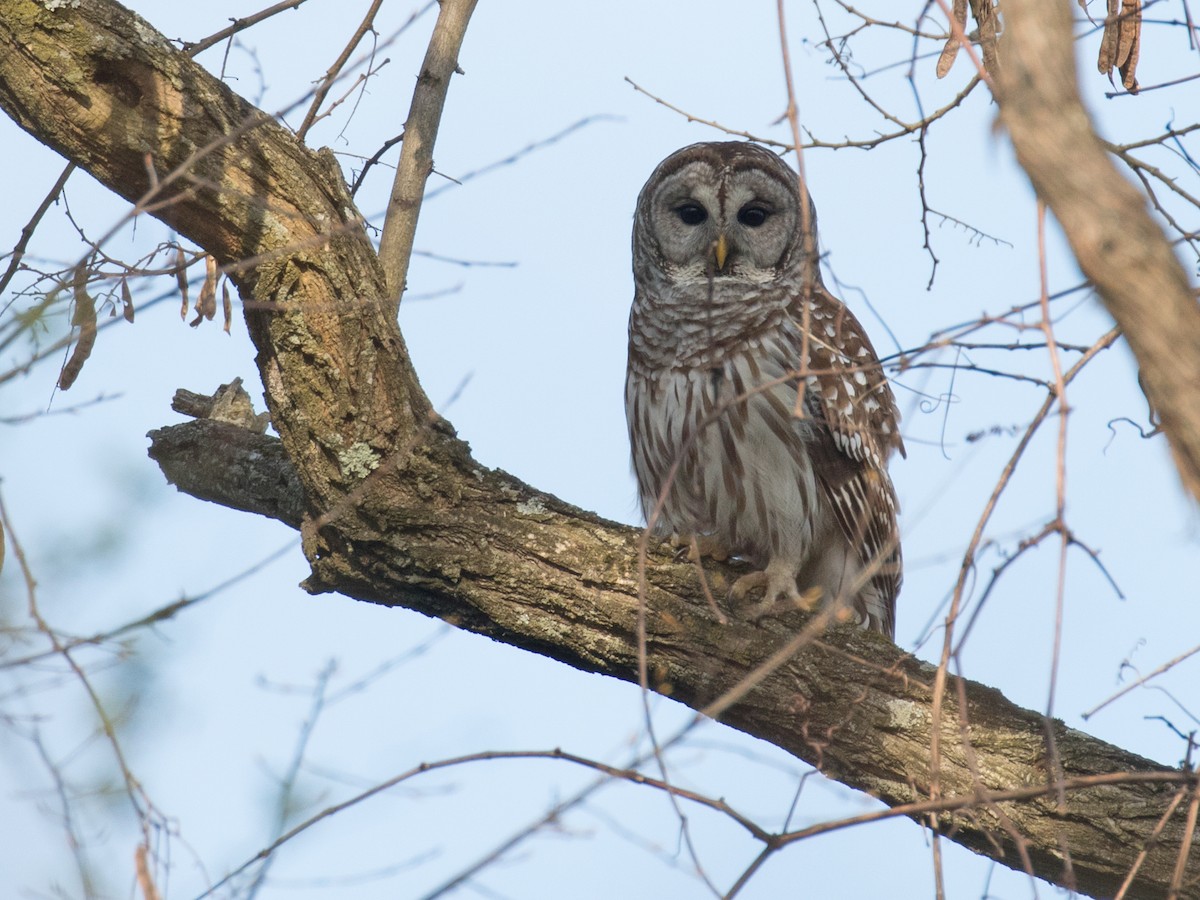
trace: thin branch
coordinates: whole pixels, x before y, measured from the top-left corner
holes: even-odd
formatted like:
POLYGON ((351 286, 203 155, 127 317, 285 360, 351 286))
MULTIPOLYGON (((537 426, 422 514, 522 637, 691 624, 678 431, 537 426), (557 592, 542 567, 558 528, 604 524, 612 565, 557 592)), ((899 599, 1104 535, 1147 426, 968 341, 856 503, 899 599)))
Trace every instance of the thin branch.
POLYGON ((1200 784, 1193 782, 1191 786, 1191 800, 1187 809, 1184 832, 1166 900, 1177 900, 1182 896, 1181 892, 1186 876, 1187 863, 1192 846, 1196 829, 1198 813, 1200 809, 1200 784))
POLYGON ((350 193, 352 197, 356 195, 370 169, 381 161, 385 153, 393 146, 403 140, 403 132, 386 140, 366 161, 350 185, 350 193))
POLYGON ((1200 652, 1200 645, 1197 645, 1161 665, 1146 675, 1125 686, 1109 697, 1082 714, 1082 717, 1085 721, 1098 712, 1136 688, 1143 685, 1187 659, 1200 652))
MULTIPOLYGON (((1045 237, 1046 206, 1040 200, 1037 204, 1037 238, 1041 317, 1039 324, 1044 333, 1054 379, 1053 393, 1058 409, 1058 431, 1055 460, 1055 517, 1054 526, 1061 538, 1057 577, 1051 667, 1045 713, 1047 749, 1052 780, 1058 783, 1063 779, 1062 764, 1053 731, 1049 724, 1052 720, 1060 667, 1067 559, 1070 546, 1070 534, 1066 522, 1066 451, 1070 408, 1067 401, 1062 362, 1056 347, 1056 341, 1050 309, 1045 237)), ((1058 798, 1059 812, 1066 814, 1065 796, 1060 792, 1058 798)))
POLYGON ((74 162, 69 162, 65 167, 30 219, 21 230, 19 239, 10 253, 9 265, 3 276, 0 276, 0 295, 7 288, 13 277, 19 269, 29 243, 39 223, 51 206, 58 199, 70 176, 75 170, 76 166, 74 162))
POLYGON ((433 168, 433 151, 451 78, 459 69, 458 56, 468 23, 478 0, 441 0, 440 10, 414 92, 405 126, 400 159, 392 189, 379 246, 379 257, 385 274, 390 303, 396 308, 406 287, 406 280, 425 184, 433 168))
POLYGON ((746 131, 735 130, 722 125, 717 122, 701 118, 687 112, 672 104, 642 87, 626 75, 624 79, 636 91, 644 95, 660 105, 684 117, 687 121, 702 124, 733 136, 742 137, 764 145, 784 150, 792 149, 791 145, 752 134, 746 131))
POLYGON ((1136 857, 1113 900, 1124 900, 1136 877, 1138 872, 1148 855, 1150 849, 1158 839, 1170 819, 1174 814, 1179 805, 1189 792, 1189 784, 1183 783, 1177 790, 1142 847, 1136 857))
MULTIPOLYGON (((321 811, 298 824, 225 875, 195 899, 200 900, 215 893, 259 861, 268 860, 282 846, 325 820, 397 786, 427 773, 484 761, 541 759, 562 761, 603 773, 606 781, 614 778, 669 793, 720 813, 739 825, 752 836, 767 845, 763 853, 819 835, 864 824, 902 817, 921 817, 934 811, 947 812, 967 810, 979 805, 980 797, 977 793, 950 796, 937 800, 924 800, 824 822, 786 833, 772 834, 737 812, 722 800, 678 788, 629 768, 624 769, 560 750, 484 751, 417 765, 321 811)), ((1185 790, 1196 783, 1196 774, 1187 771, 1162 770, 1144 773, 1118 772, 1063 780, 1062 789, 1069 792, 1093 790, 1105 786, 1134 783, 1179 784, 1185 790)), ((423 900, 432 900, 461 885, 473 874, 500 857, 519 841, 562 813, 561 805, 502 845, 478 864, 456 875, 454 879, 424 896, 423 900)), ((1055 785, 1038 784, 1011 789, 987 792, 985 800, 992 804, 1035 799, 1053 793, 1055 785)), ((596 788, 593 784, 580 795, 590 793, 596 788)))
POLYGON ((184 52, 191 56, 194 56, 234 35, 251 27, 281 12, 297 8, 308 0, 284 0, 249 16, 233 19, 231 25, 197 42, 182 41, 181 45, 184 52))
POLYGON ((49 642, 56 656, 61 657, 86 695, 100 725, 101 731, 112 752, 124 785, 124 792, 131 806, 141 833, 141 849, 147 851, 151 845, 152 832, 163 820, 146 791, 132 773, 114 723, 90 678, 42 614, 37 597, 37 584, 22 546, 15 533, 2 496, 0 496, 0 526, 6 534, 25 583, 28 614, 38 630, 49 642))
POLYGON ((490 173, 498 169, 514 164, 530 154, 555 144, 580 129, 602 121, 620 121, 620 117, 598 114, 587 116, 574 122, 561 130, 547 137, 531 142, 519 150, 500 159, 460 175, 448 184, 428 191, 425 196, 426 202, 445 192, 461 186, 476 178, 490 173))
MULTIPOLYGON (((285 832, 297 791, 296 789, 301 767, 314 731, 327 703, 329 683, 336 670, 336 663, 330 660, 321 670, 312 689, 309 712, 299 731, 291 760, 280 782, 276 803, 275 840, 279 839, 285 832)), ((256 872, 252 881, 244 895, 251 900, 256 896, 263 886, 276 857, 272 855, 266 858, 256 872)))
MULTIPOLYGON (((374 33, 374 18, 384 0, 373 0, 362 20, 336 59, 327 70, 314 94, 312 100, 301 124, 297 130, 297 139, 304 141, 308 132, 316 120, 322 103, 354 51, 368 32, 374 33)), ((419 14, 432 6, 432 2, 413 15, 414 20, 419 14)))

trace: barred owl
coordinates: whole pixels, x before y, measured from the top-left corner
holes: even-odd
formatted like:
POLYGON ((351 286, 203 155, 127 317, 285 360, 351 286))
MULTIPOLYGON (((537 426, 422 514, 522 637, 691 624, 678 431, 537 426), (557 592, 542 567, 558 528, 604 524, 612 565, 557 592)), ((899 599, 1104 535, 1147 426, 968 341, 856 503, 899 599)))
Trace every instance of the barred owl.
POLYGON ((786 600, 810 607, 817 601, 848 607, 863 626, 893 637, 895 600, 902 579, 896 496, 886 465, 893 450, 903 451, 895 399, 860 322, 822 284, 817 266, 815 211, 793 171, 773 152, 747 142, 714 142, 686 146, 660 163, 638 196, 632 241, 635 295, 631 312, 625 402, 642 511, 657 534, 695 542, 712 554, 746 557, 759 570, 738 580, 731 593, 741 598, 760 585, 766 588, 759 614, 786 600))

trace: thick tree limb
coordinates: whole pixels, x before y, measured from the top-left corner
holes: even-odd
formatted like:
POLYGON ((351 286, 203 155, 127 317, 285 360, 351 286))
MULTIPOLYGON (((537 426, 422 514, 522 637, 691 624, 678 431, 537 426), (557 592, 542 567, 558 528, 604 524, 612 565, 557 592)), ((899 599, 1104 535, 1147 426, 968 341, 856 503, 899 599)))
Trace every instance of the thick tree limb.
MULTIPOLYGON (((409 471, 431 502, 428 506, 392 507, 373 491, 364 514, 377 522, 354 536, 358 559, 342 559, 328 588, 376 602, 402 605, 588 671, 637 682, 637 549, 641 531, 602 520, 537 491, 502 472, 475 468, 462 446, 451 441, 409 471), (464 465, 475 475, 469 480, 455 474, 464 465)), ((1054 730, 1066 780, 1082 779, 1086 788, 1067 792, 1066 810, 1059 813, 1046 766, 1043 718, 977 683, 962 682, 971 737, 969 750, 960 734, 957 683, 952 681, 943 739, 942 790, 943 825, 953 840, 1019 869, 1016 847, 999 822, 1002 814, 1022 836, 1038 876, 1064 885, 1063 846, 1070 849, 1077 889, 1097 897, 1112 896, 1175 793, 1195 780, 1055 722, 1054 730), (993 794, 1026 789, 1038 794, 1024 802, 989 802, 993 794), (1105 773, 1125 773, 1131 781, 1100 785, 1086 779, 1105 773)), ((792 654, 720 720, 790 751, 828 775, 895 805, 927 800, 933 668, 872 633, 843 627, 792 654)), ((804 619, 758 625, 715 622, 696 588, 696 569, 660 551, 650 558, 648 657, 655 689, 702 711, 761 672, 762 663, 790 643, 804 619)), ((246 431, 236 444, 204 433, 202 421, 156 430, 150 452, 181 490, 202 498, 238 497, 238 508, 270 516, 294 503, 274 465, 276 439, 246 431), (261 458, 263 471, 241 490, 230 473, 252 472, 261 458), (228 469, 213 481, 205 460, 226 457, 228 469), (284 496, 262 497, 262 485, 275 485, 284 496)), ((1183 812, 1170 818, 1128 897, 1164 897, 1184 827, 1183 812)), ((708 567, 717 587, 740 573, 715 565, 708 567)), ((1184 897, 1195 897, 1200 869, 1193 860, 1184 897)))
POLYGON ((190 495, 231 508, 267 516, 297 529, 301 526, 306 505, 303 490, 295 471, 284 453, 280 441, 228 423, 207 419, 151 431, 150 455, 159 465, 168 481, 190 495))
POLYGON ((1078 93, 1070 3, 1041 0, 1005 0, 999 88, 1000 116, 1011 137, 1018 159, 1037 191, 1059 220, 1080 266, 1122 330, 1138 362, 1147 398, 1160 416, 1182 480, 1193 496, 1200 500, 1200 306, 1185 271, 1160 228, 1151 217, 1145 197, 1122 176, 1094 132, 1078 93))
MULTIPOLYGON (((280 445, 263 435, 231 436, 199 430, 174 451, 175 428, 155 436, 155 452, 183 488, 204 470, 178 454, 242 460, 229 474, 254 478, 255 490, 226 486, 246 508, 287 519, 297 503, 305 502, 304 548, 313 570, 306 587, 410 608, 591 671, 636 681, 638 610, 646 605, 648 666, 654 688, 701 710, 722 707, 721 720, 780 746, 892 806, 928 799, 932 669, 878 636, 844 627, 792 648, 804 620, 717 623, 698 593, 695 568, 652 550, 643 584, 638 576, 639 531, 600 520, 501 473, 480 468, 448 426, 431 414, 397 330, 384 277, 335 168, 181 55, 142 21, 110 0, 80 0, 51 12, 31 0, 0 0, 0 106, 30 132, 215 255, 238 281, 280 445), (281 445, 300 487, 278 474, 256 475, 254 457, 278 459, 281 445), (262 496, 297 490, 305 497, 262 496)), ((1054 723, 1057 747, 1070 787, 1060 810, 1044 760, 1043 720, 982 685, 953 681, 942 733, 940 825, 951 838, 1012 867, 1021 841, 1038 876, 1065 885, 1064 849, 1070 853, 1075 886, 1098 897, 1113 894, 1178 792, 1195 788, 1189 777, 1054 723)), ((1184 836, 1183 814, 1168 816, 1138 873, 1131 897, 1165 896, 1184 836)), ((1186 869, 1183 896, 1199 896, 1200 863, 1193 858, 1186 869)), ((731 570, 713 567, 712 578, 729 577, 731 570)))

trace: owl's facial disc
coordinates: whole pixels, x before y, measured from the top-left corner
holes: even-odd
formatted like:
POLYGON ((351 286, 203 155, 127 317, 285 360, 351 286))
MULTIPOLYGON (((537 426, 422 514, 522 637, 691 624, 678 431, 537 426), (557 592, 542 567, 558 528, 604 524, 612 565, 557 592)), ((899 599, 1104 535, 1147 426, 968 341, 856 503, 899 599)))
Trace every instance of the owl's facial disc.
POLYGON ((789 186, 759 169, 719 168, 699 159, 666 176, 653 199, 652 220, 662 254, 678 279, 693 280, 716 278, 756 281, 774 277, 786 258, 796 226, 795 197, 789 186))

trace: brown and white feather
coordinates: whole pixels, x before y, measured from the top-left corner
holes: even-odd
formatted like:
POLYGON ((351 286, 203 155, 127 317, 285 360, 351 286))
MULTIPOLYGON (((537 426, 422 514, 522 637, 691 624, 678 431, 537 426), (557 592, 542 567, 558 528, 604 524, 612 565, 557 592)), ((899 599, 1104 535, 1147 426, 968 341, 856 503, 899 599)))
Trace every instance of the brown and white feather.
POLYGON ((886 466, 891 453, 903 449, 895 400, 870 341, 850 311, 823 287, 803 237, 805 219, 815 236, 815 210, 802 216, 796 175, 773 153, 752 143, 699 143, 671 155, 659 165, 639 196, 633 234, 635 298, 631 313, 626 403, 634 467, 644 514, 657 533, 704 536, 765 569, 771 591, 794 597, 819 586, 828 599, 848 605, 865 626, 891 636, 901 575, 896 496, 886 466), (703 219, 685 222, 681 210, 689 203, 703 208, 703 219), (743 218, 751 205, 768 211, 762 222, 743 218), (729 249, 721 267, 714 253, 718 239, 729 249))

